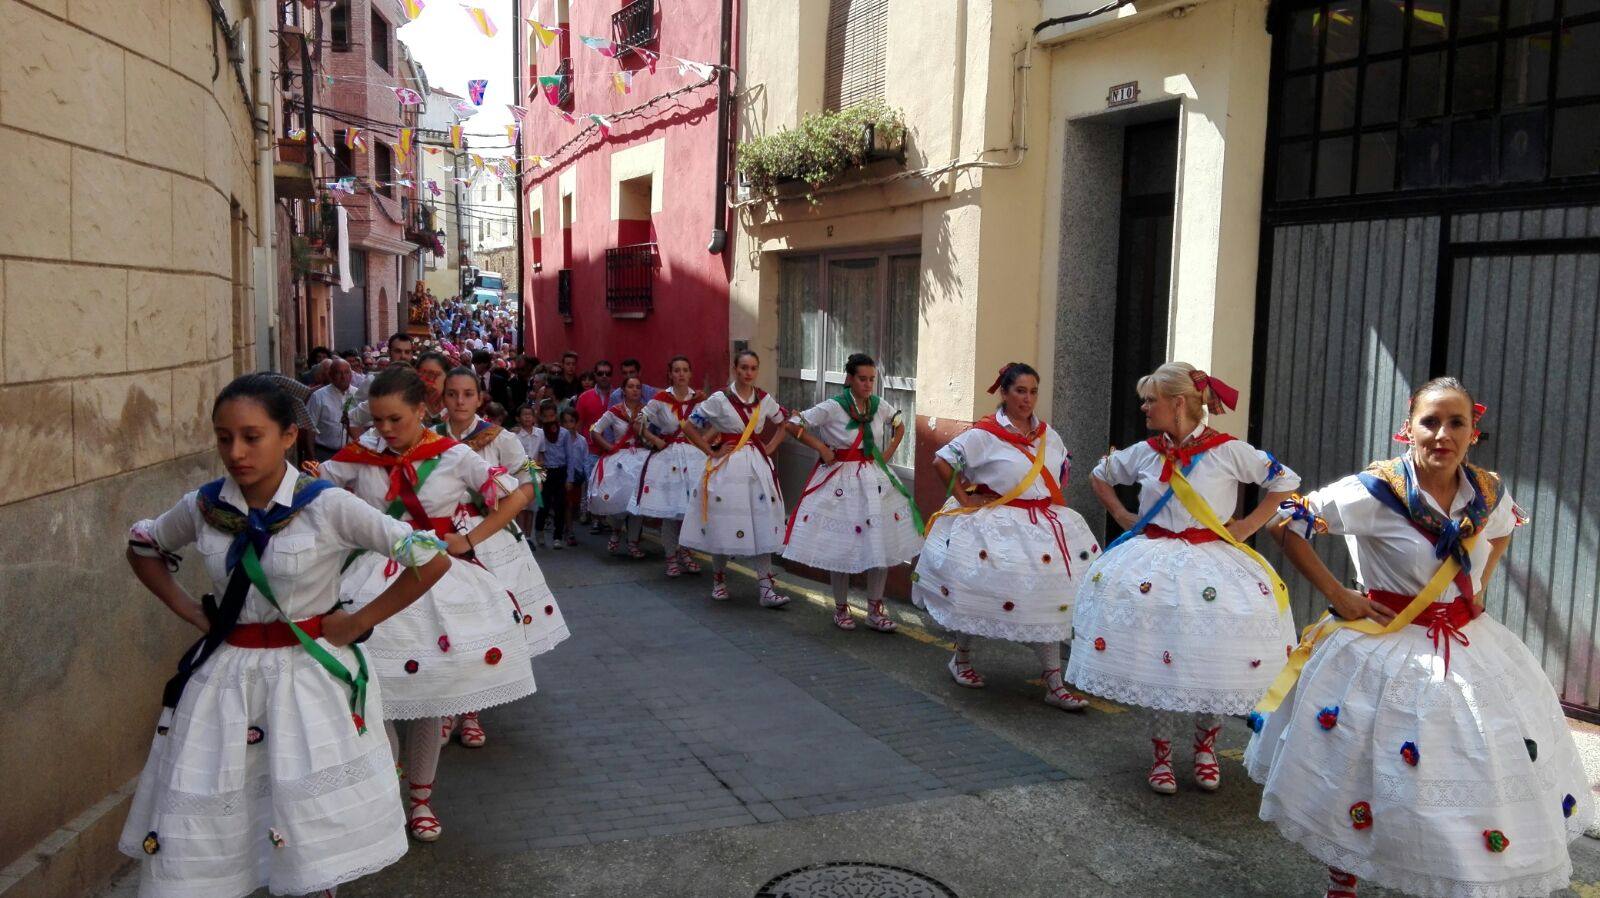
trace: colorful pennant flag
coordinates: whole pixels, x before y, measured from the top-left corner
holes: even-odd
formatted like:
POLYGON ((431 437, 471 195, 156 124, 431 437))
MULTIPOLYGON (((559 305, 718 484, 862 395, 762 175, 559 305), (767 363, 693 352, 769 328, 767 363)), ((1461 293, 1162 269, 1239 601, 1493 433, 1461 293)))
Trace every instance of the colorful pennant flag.
POLYGON ((410 128, 400 128, 399 133, 397 147, 399 158, 404 159, 411 155, 413 141, 414 129, 410 128))
POLYGON ((356 182, 356 178, 352 176, 349 176, 338 179, 333 185, 333 189, 352 195, 355 193, 356 182))
POLYGON ((307 131, 302 128, 289 130, 287 136, 289 140, 297 142, 305 142, 307 131))
POLYGON ((508 124, 505 126, 508 142, 514 146, 518 143, 519 126, 515 124, 508 124))
POLYGON ((439 187, 435 179, 430 179, 425 183, 433 198, 442 195, 442 191, 439 187))
POLYGON ((513 118, 520 121, 526 118, 528 111, 526 107, 511 104, 507 104, 506 108, 513 118))
POLYGON ((610 122, 598 113, 589 113, 587 116, 598 128, 602 138, 609 137, 610 131, 610 122))
POLYGON ((423 100, 422 96, 416 91, 407 87, 397 87, 393 89, 395 94, 402 106, 413 106, 420 105, 423 100))
POLYGON ((366 152, 366 139, 361 133, 361 129, 357 128, 351 128, 347 130, 345 143, 348 148, 356 152, 366 152))
POLYGON ((450 109, 460 118, 466 119, 475 115, 480 111, 477 107, 465 99, 457 99, 450 102, 450 109))
POLYGON ((427 146, 424 148, 429 155, 436 155, 440 152, 440 148, 435 146, 427 146))
POLYGON ((660 59, 660 54, 643 48, 636 48, 635 51, 645 62, 649 73, 652 75, 656 74, 657 64, 660 59))
POLYGON ((538 167, 542 168, 546 167, 545 157, 541 155, 534 155, 527 157, 529 163, 538 167))
POLYGON ((612 73, 613 82, 613 86, 617 93, 625 95, 631 93, 633 72, 624 70, 612 73))
POLYGON ((557 106, 559 102, 559 89, 564 76, 548 75, 543 75, 538 77, 539 84, 544 93, 545 97, 551 106, 557 106))
POLYGON ((569 112, 558 108, 557 112, 564 121, 568 124, 575 124, 576 120, 575 116, 569 112))
POLYGON ((692 71, 695 76, 702 80, 710 80, 714 67, 708 64, 696 62, 688 60, 682 60, 679 69, 679 74, 686 76, 692 71))
POLYGON ((449 139, 451 148, 459 151, 462 147, 463 126, 456 125, 449 128, 449 139))
POLYGON ((484 8, 461 4, 477 28, 484 36, 492 38, 497 34, 498 30, 489 16, 488 12, 484 8))
POLYGON ((475 170, 480 170, 484 168, 485 164, 483 157, 478 154, 471 154, 470 158, 474 166, 475 170))
POLYGON ((610 39, 586 36, 580 36, 580 42, 586 46, 599 52, 605 58, 615 58, 618 53, 618 46, 610 39))
POLYGON ((472 103, 476 106, 482 105, 487 85, 487 79, 473 79, 468 81, 468 90, 472 103))
POLYGON ((408 20, 415 20, 422 12, 425 7, 425 0, 403 0, 404 12, 408 20))
POLYGON ((558 29, 549 28, 537 21, 530 20, 530 24, 533 30, 534 35, 539 42, 545 47, 550 47, 556 39, 558 29))

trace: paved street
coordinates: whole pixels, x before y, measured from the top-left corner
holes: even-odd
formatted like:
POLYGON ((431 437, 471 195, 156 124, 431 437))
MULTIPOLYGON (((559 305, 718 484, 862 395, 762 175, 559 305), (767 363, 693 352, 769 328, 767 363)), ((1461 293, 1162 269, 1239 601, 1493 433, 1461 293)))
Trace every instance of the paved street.
MULTIPOLYGON (((1320 896, 1323 874, 1318 866, 1254 817, 1258 793, 1237 763, 1247 730, 1231 720, 1225 734, 1224 790, 1213 796, 1188 788, 1167 799, 1146 790, 1144 724, 1139 714, 1101 703, 1084 715, 1068 715, 1040 704, 1031 653, 1019 646, 980 642, 977 662, 991 685, 982 691, 958 689, 943 673, 943 642, 910 606, 895 603, 904 628, 899 635, 836 631, 815 598, 801 596, 781 613, 760 609, 748 576, 730 577, 736 600, 720 605, 707 598, 709 574, 665 581, 659 562, 604 558, 594 538, 577 551, 540 553, 575 636, 540 664, 537 697, 484 715, 490 744, 476 753, 452 745, 442 760, 436 808, 446 830, 441 843, 414 847, 400 864, 340 891, 341 898, 448 896, 751 896, 776 874, 824 861, 868 861, 916 870, 944 883, 959 896, 1320 896)), ((1575 846, 1576 884, 1562 898, 1600 897, 1600 842, 1584 839, 1575 846)), ((135 894, 126 877, 109 896, 135 894)))

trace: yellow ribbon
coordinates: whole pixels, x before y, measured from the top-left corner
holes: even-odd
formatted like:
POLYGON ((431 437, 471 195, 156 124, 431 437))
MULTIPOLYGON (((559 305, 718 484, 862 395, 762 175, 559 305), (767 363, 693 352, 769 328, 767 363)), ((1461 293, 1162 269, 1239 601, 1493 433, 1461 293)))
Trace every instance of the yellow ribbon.
MULTIPOLYGON (((1257 712, 1265 714, 1277 710, 1298 680, 1317 643, 1339 629, 1352 629, 1365 634, 1380 635, 1395 633, 1409 625, 1438 598, 1459 572, 1459 562, 1451 557, 1446 559, 1416 597, 1386 625, 1367 618, 1347 620, 1327 614, 1303 630, 1301 642, 1291 653, 1286 664, 1255 708, 1257 712)), ((1463 542, 1463 550, 1469 553, 1479 534, 1474 533, 1463 542)))
POLYGON ((703 523, 708 520, 709 488, 709 480, 733 455, 744 448, 752 437, 756 429, 762 413, 761 403, 758 402, 745 424, 743 431, 733 449, 718 458, 708 456, 700 484, 700 501, 703 523))
POLYGON ((1290 606, 1287 586, 1268 562, 1251 547, 1234 537, 1206 501, 1195 490, 1175 465, 1170 478, 1171 488, 1185 510, 1199 522, 1229 544, 1254 560, 1261 568, 1271 582, 1279 613, 1287 611, 1290 606))
POLYGON ((1021 496, 1041 474, 1046 454, 1045 447, 1048 429, 1041 426, 1036 455, 1028 472, 1013 489, 982 506, 973 507, 959 504, 956 508, 941 509, 928 519, 926 532, 931 533, 934 523, 942 516, 952 516, 970 513, 1007 504, 1021 496))

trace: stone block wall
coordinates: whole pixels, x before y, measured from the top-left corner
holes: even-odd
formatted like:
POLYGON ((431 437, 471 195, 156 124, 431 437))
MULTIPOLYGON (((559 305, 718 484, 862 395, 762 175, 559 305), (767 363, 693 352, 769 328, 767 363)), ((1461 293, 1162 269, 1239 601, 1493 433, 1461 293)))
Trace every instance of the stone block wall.
MULTIPOLYGON (((8 761, 7 813, 0 815, 0 893, 39 887, 45 866, 55 894, 83 894, 117 862, 107 838, 119 825, 124 802, 107 808, 116 826, 83 824, 81 816, 134 777, 146 756, 164 679, 191 633, 136 584, 123 559, 127 524, 163 511, 214 471, 209 404, 242 359, 254 359, 250 249, 256 240, 255 159, 249 110, 208 0, 0 0, 0 155, 11 169, 0 211, 0 524, 10 536, 0 544, 0 595, 6 622, 0 629, 0 676, 9 698, 0 712, 0 756, 8 761), (99 841, 70 859, 61 854, 91 831, 99 841)), ((222 0, 229 24, 242 20, 249 0, 222 0)))

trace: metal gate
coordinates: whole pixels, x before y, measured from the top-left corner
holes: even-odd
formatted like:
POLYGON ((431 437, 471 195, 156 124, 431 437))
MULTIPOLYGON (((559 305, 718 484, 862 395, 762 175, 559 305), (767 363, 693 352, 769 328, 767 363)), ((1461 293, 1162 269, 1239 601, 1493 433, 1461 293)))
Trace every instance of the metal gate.
MULTIPOLYGON (((1600 652, 1594 644, 1600 620, 1600 454, 1592 450, 1600 443, 1600 361, 1600 207, 1501 211, 1284 225, 1272 228, 1262 352, 1258 355, 1259 406, 1257 440, 1304 476, 1307 491, 1399 451, 1391 437, 1402 421, 1409 392, 1435 374, 1459 374, 1491 410, 1472 460, 1504 474, 1509 492, 1534 520, 1518 532, 1485 596, 1487 611, 1527 642, 1568 707, 1590 714, 1600 711, 1600 652)), ((1321 610, 1320 597, 1275 555, 1274 562, 1290 579, 1297 621, 1304 623, 1321 610)), ((1318 548, 1342 579, 1352 574, 1341 542, 1325 539, 1318 548)))

